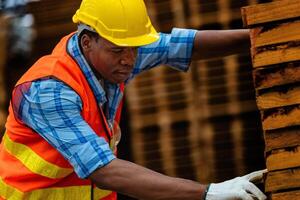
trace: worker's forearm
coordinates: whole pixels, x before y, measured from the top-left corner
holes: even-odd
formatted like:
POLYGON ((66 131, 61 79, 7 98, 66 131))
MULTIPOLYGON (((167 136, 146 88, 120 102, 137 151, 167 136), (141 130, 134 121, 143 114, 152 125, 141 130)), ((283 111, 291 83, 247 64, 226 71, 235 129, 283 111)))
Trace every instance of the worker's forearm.
POLYGON ((216 57, 221 57, 237 53, 246 52, 250 52, 250 37, 248 29, 238 29, 236 30, 218 30, 198 31, 196 35, 194 43, 193 58, 196 59, 206 59, 216 57))
POLYGON ((184 199, 195 200, 201 200, 204 193, 206 187, 196 182, 184 179, 170 177, 158 173, 135 164, 130 162, 118 159, 116 159, 106 166, 95 171, 90 177, 90 178, 99 188, 111 190, 131 196, 139 199, 158 200, 180 200, 184 199))

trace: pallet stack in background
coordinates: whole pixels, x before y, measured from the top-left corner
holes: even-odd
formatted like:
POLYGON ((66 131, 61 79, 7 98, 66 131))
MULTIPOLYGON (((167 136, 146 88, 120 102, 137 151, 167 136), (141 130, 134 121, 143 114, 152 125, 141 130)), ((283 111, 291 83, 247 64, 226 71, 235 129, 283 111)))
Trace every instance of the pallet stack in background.
POLYGON ((11 92, 16 82, 21 76, 38 58, 51 52, 55 44, 59 41, 61 37, 73 31, 76 31, 76 26, 72 22, 72 16, 80 4, 81 0, 65 0, 63 3, 58 0, 43 0, 39 1, 33 1, 28 4, 25 11, 33 14, 35 19, 35 28, 37 36, 34 42, 32 53, 29 57, 21 57, 23 56, 15 57, 10 54, 10 58, 5 61, 5 58, 7 54, 7 47, 9 46, 7 37, 3 39, 6 28, 3 28, 9 23, 5 23, 4 18, 0 18, 1 29, 0 30, 0 139, 3 132, 7 114, 7 106, 11 92), (6 66, 3 66, 5 62, 6 66))
POLYGON ((0 22, 1 26, 0 33, 0 140, 1 142, 1 138, 4 131, 4 126, 6 118, 6 113, 7 115, 6 108, 6 93, 4 79, 5 67, 7 56, 7 19, 0 15, 0 22))
POLYGON ((244 24, 251 28, 251 37, 253 70, 253 74, 256 91, 258 108, 260 109, 266 147, 266 164, 269 171, 266 177, 265 186, 265 191, 271 193, 271 200, 300 200, 300 103, 300 0, 283 0, 270 3, 246 7, 242 9, 244 24))
POLYGON ((33 13, 35 20, 35 24, 37 35, 35 42, 33 59, 36 59, 43 55, 51 53, 52 50, 59 40, 64 36, 72 32, 76 31, 76 25, 72 21, 72 17, 76 10, 78 9, 81 2, 80 0, 65 0, 62 2, 59 0, 43 0, 39 1, 34 1, 28 4, 28 12, 33 13))
MULTIPOLYGON (((262 129, 255 101, 255 91, 253 86, 251 68, 251 57, 248 53, 210 60, 193 62, 188 73, 178 72, 166 66, 161 67, 141 75, 131 83, 127 89, 127 101, 129 106, 132 144, 134 161, 149 168, 171 175, 198 180, 202 182, 213 182, 220 181, 255 170, 264 168, 262 129)), ((260 3, 263 1, 215 0, 155 0, 146 2, 150 16, 158 30, 164 32, 170 32, 172 27, 177 27, 201 29, 221 29, 242 28, 242 22, 240 12, 241 7, 252 4, 260 3)))

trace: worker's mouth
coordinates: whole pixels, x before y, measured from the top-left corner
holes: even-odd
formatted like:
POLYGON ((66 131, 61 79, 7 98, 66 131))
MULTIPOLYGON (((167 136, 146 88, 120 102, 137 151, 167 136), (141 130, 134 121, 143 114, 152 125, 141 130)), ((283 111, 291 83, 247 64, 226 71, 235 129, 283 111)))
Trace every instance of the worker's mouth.
POLYGON ((132 71, 118 71, 117 70, 116 75, 119 79, 123 79, 124 80, 128 78, 130 76, 131 72, 132 71))

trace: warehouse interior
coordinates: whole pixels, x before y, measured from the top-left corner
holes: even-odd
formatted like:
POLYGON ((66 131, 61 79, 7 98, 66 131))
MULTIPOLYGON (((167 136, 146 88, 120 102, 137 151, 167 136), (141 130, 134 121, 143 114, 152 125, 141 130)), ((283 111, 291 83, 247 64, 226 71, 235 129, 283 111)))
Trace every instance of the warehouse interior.
MULTIPOLYGON (((186 73, 181 73, 167 66, 162 66, 154 70, 142 74, 128 85, 125 92, 126 99, 121 121, 122 139, 118 147, 119 151, 118 157, 129 160, 146 167, 165 174, 199 181, 203 183, 219 182, 257 170, 265 168, 264 145, 260 113, 256 104, 252 72, 250 49, 248 54, 238 54, 227 57, 192 62, 190 70, 186 73)), ((7 8, 2 5, 0 13, 0 137, 4 132, 8 106, 12 89, 18 79, 40 56, 49 54, 60 38, 76 30, 76 26, 71 21, 72 16, 80 4, 79 0, 42 0, 29 2, 7 8), (25 47, 21 43, 19 48, 14 48, 19 40, 25 47)), ((158 31, 169 33, 173 27, 189 28, 203 30, 215 30, 238 29, 243 28, 241 16, 241 7, 262 3, 271 2, 265 0, 145 0, 151 20, 158 31)), ((133 199, 128 197, 120 195, 120 199, 133 199)))

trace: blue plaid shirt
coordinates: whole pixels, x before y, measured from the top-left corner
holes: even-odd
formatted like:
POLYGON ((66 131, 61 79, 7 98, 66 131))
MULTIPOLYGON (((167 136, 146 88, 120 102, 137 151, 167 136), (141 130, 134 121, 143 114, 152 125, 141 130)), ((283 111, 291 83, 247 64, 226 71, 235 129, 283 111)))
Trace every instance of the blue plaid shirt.
MULTIPOLYGON (((97 136, 88 124, 83 119, 81 115, 82 103, 80 97, 67 85, 60 81, 53 78, 45 78, 29 83, 25 83, 16 88, 17 92, 21 92, 22 99, 13 103, 15 115, 22 121, 38 133, 53 146, 70 162, 78 176, 82 178, 86 178, 96 169, 104 166, 113 160, 115 157, 108 144, 103 138, 97 136)), ((156 42, 145 46, 139 47, 136 62, 133 70, 126 84, 137 75, 145 71, 162 64, 170 65, 176 69, 187 72, 191 57, 196 30, 178 29, 174 28, 170 34, 166 34, 160 33, 160 39, 156 42)), ((123 96, 118 84, 104 83, 107 87, 106 92, 102 87, 82 54, 79 47, 77 34, 74 34, 67 44, 67 48, 72 57, 76 60, 82 70, 94 93, 99 106, 101 106, 108 101, 108 114, 107 118, 108 122, 112 122, 116 113, 117 108, 123 96)))

